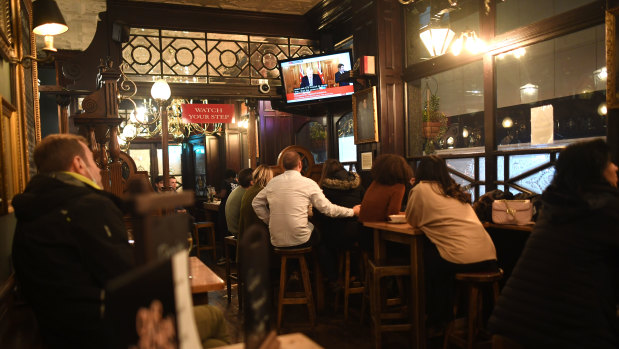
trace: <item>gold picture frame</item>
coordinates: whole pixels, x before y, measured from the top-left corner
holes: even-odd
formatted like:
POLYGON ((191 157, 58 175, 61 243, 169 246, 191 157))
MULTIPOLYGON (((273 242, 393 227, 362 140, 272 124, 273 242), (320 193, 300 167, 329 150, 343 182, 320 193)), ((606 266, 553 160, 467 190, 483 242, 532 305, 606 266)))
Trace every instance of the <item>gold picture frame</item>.
POLYGON ((14 41, 14 25, 12 21, 13 16, 12 13, 14 6, 12 3, 12 0, 0 0, 0 57, 4 58, 5 60, 9 60, 15 57, 14 41))
POLYGON ((618 34, 616 17, 619 12, 619 8, 615 8, 605 12, 605 31, 606 41, 605 45, 606 53, 607 82, 606 93, 606 103, 608 109, 615 109, 619 108, 619 97, 617 91, 617 83, 619 64, 619 56, 617 53, 617 36, 618 34))
POLYGON ((379 141, 378 133, 377 110, 376 88, 374 85, 373 87, 354 93, 352 97, 353 118, 354 138, 354 143, 359 144, 377 142, 379 141))

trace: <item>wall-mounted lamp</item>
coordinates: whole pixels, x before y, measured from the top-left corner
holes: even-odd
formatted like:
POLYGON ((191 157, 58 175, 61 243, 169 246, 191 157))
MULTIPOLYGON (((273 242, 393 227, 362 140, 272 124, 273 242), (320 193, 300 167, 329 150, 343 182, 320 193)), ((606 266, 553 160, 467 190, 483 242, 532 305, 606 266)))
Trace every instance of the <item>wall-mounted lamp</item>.
POLYGON ((538 100, 539 88, 538 86, 530 83, 529 83, 520 87, 520 91, 521 103, 529 103, 534 102, 538 100))
POLYGON ((511 128, 513 125, 513 120, 509 117, 505 117, 502 121, 502 127, 505 128, 511 128))
POLYGON ((53 36, 66 32, 68 28, 58 6, 54 0, 37 0, 32 4, 33 18, 33 31, 35 34, 44 36, 44 41, 45 45, 42 49, 47 53, 46 57, 42 59, 29 55, 24 56, 19 60, 14 60, 10 63, 26 65, 31 63, 29 61, 44 62, 50 62, 54 59, 49 53, 57 51, 53 43, 53 36))
POLYGON ((453 55, 457 56, 464 50, 468 51, 471 54, 477 54, 483 52, 485 49, 485 44, 477 35, 474 30, 465 30, 460 36, 453 44, 451 50, 453 55))
POLYGON ((451 29, 447 28, 443 28, 437 27, 431 23, 420 33, 420 38, 428 51, 432 57, 443 55, 449 47, 455 35, 455 34, 451 29))

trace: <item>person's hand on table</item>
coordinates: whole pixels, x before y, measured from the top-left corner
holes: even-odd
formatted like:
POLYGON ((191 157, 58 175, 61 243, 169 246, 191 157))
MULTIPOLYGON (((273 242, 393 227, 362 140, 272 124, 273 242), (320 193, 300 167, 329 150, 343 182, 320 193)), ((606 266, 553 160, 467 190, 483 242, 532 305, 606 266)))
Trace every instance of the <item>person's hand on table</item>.
POLYGON ((355 216, 359 216, 359 212, 360 212, 361 205, 355 205, 353 208, 353 212, 355 216))

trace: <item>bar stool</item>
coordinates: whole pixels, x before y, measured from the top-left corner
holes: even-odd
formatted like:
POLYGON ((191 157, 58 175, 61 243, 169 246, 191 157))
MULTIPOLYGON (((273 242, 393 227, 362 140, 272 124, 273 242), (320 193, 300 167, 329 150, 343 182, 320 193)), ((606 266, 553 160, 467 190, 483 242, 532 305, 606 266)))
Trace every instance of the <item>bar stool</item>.
POLYGON ((213 222, 197 222, 193 224, 194 233, 197 257, 200 258, 200 250, 212 250, 213 258, 214 263, 218 260, 216 258, 215 235, 215 226, 213 222), (199 230, 203 228, 210 229, 210 243, 202 246, 200 245, 199 230))
MULTIPOLYGON (((367 269, 369 293, 371 317, 375 344, 375 348, 381 348, 382 332, 406 332, 412 330, 412 325, 409 320, 408 312, 408 308, 401 299, 396 300, 390 299, 381 294, 381 280, 386 277, 390 276, 403 277, 410 277, 411 267, 406 265, 386 266, 378 266, 372 261, 368 261, 368 271, 367 269), (388 312, 384 309, 391 305, 401 305, 398 312, 388 312), (400 323, 394 323, 394 320, 404 320, 400 323)), ((404 297, 404 290, 400 280, 398 282, 400 297, 404 297)))
MULTIPOLYGON (((361 282, 365 267, 367 263, 368 257, 367 253, 357 247, 353 250, 355 251, 347 250, 340 256, 339 271, 340 269, 340 278, 343 273, 343 284, 344 306, 344 316, 346 321, 348 318, 349 300, 349 296, 353 294, 364 294, 365 290, 365 281, 361 282), (352 286, 351 281, 351 272, 350 268, 351 260, 351 252, 358 252, 361 259, 359 263, 360 267, 361 275, 359 275, 359 285, 352 286)), ((339 298, 340 294, 336 294, 335 308, 339 308, 339 298)))
POLYGON ((242 289, 241 280, 241 269, 238 260, 238 254, 236 255, 237 259, 234 263, 236 264, 237 274, 235 278, 231 272, 231 267, 232 261, 230 257, 230 249, 237 251, 238 239, 236 236, 225 236, 224 239, 224 248, 226 264, 226 278, 227 290, 228 304, 232 303, 231 302, 231 289, 232 279, 236 279, 237 283, 237 293, 239 310, 241 310, 243 305, 242 289))
POLYGON ((273 250, 276 255, 280 256, 281 260, 280 275, 280 282, 278 295, 277 316, 277 329, 280 330, 283 313, 283 306, 291 304, 307 304, 310 322, 314 327, 316 316, 308 269, 305 255, 313 252, 311 247, 292 249, 283 249, 275 247, 273 250), (286 292, 287 279, 286 275, 288 259, 298 259, 301 271, 304 292, 286 292))
POLYGON ((483 272, 457 273, 454 278, 459 282, 458 291, 465 286, 468 290, 468 316, 466 320, 467 326, 465 330, 457 330, 455 317, 458 311, 457 297, 454 307, 454 320, 448 325, 445 336, 443 349, 449 348, 449 344, 454 344, 459 347, 463 348, 472 349, 478 334, 484 330, 482 309, 483 303, 483 290, 491 288, 492 292, 493 306, 499 297, 499 281, 503 276, 503 272, 500 268, 498 272, 483 272))

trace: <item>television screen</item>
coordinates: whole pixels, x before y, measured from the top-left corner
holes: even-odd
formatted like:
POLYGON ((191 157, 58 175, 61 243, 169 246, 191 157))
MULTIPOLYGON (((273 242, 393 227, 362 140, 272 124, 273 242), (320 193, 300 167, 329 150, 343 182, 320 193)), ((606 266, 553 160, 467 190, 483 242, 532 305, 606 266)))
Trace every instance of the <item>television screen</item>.
POLYGON ((351 70, 351 51, 340 52, 317 55, 279 61, 280 73, 284 90, 285 98, 287 103, 293 103, 334 98, 351 95, 355 92, 352 82, 342 81, 342 74, 351 70))

